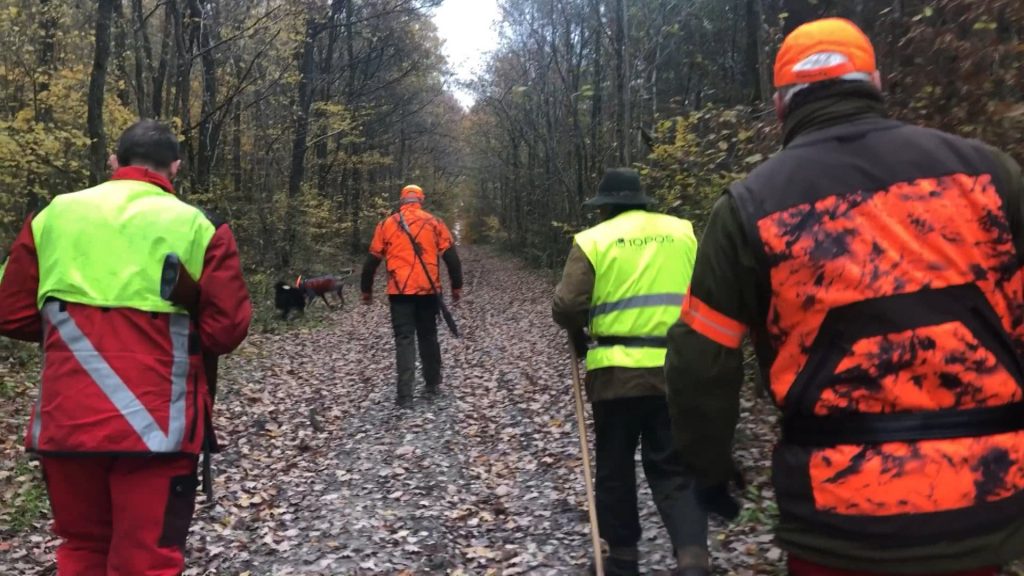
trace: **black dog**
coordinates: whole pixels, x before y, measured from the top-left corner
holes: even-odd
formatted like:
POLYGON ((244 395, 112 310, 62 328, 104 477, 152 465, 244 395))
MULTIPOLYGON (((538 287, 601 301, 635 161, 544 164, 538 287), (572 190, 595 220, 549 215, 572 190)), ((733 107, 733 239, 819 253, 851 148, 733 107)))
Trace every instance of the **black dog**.
POLYGON ((285 282, 277 282, 275 285, 275 306, 282 314, 281 319, 287 320, 289 313, 294 310, 304 313, 307 303, 306 297, 303 291, 285 282))

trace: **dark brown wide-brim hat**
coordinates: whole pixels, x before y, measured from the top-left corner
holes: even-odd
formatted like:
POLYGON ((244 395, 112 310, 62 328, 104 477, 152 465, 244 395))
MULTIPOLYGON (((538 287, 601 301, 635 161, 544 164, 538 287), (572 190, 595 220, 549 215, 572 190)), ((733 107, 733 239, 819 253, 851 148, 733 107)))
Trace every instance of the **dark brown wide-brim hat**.
POLYGON ((597 207, 615 205, 650 205, 655 201, 645 194, 638 172, 631 169, 620 168, 607 170, 599 185, 597 196, 584 202, 585 207, 597 207))

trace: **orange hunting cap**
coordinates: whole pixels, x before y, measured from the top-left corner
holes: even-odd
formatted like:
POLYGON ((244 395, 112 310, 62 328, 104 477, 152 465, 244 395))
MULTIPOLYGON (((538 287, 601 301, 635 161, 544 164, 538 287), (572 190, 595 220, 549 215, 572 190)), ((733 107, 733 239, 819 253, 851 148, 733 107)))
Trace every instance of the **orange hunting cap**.
POLYGON ((408 185, 402 189, 400 198, 402 203, 422 202, 426 196, 423 191, 419 186, 413 185, 408 185))
POLYGON ((875 53, 872 43, 862 30, 849 20, 841 18, 826 18, 807 23, 794 30, 783 42, 776 59, 774 73, 774 86, 778 88, 844 78, 866 80, 877 70, 875 53))

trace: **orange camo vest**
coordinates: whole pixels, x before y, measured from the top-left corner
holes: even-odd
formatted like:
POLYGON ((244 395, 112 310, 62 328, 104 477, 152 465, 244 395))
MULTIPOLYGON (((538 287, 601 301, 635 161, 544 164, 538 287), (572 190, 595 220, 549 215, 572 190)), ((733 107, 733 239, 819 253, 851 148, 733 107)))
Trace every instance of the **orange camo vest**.
POLYGON ((828 535, 899 547, 984 534, 1004 527, 1024 514, 1024 431, 1021 355, 1024 350, 1024 282, 1000 191, 1006 191, 1000 166, 982 144, 889 120, 871 119, 805 134, 730 191, 758 251, 764 282, 770 289, 764 333, 755 342, 772 396, 783 412, 783 437, 773 458, 773 475, 782 518, 808 525, 828 535))

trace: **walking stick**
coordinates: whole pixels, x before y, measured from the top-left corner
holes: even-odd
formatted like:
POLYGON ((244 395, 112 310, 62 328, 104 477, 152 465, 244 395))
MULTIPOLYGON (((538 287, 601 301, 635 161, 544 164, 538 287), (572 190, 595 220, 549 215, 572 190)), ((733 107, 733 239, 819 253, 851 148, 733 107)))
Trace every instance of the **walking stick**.
POLYGON ((602 548, 597 517, 595 499, 593 488, 589 450, 585 421, 581 379, 580 375, 579 360, 574 347, 570 339, 569 344, 570 355, 572 362, 572 372, 577 424, 578 428, 583 464, 583 468, 594 557, 596 574, 600 576, 604 576, 602 548))

